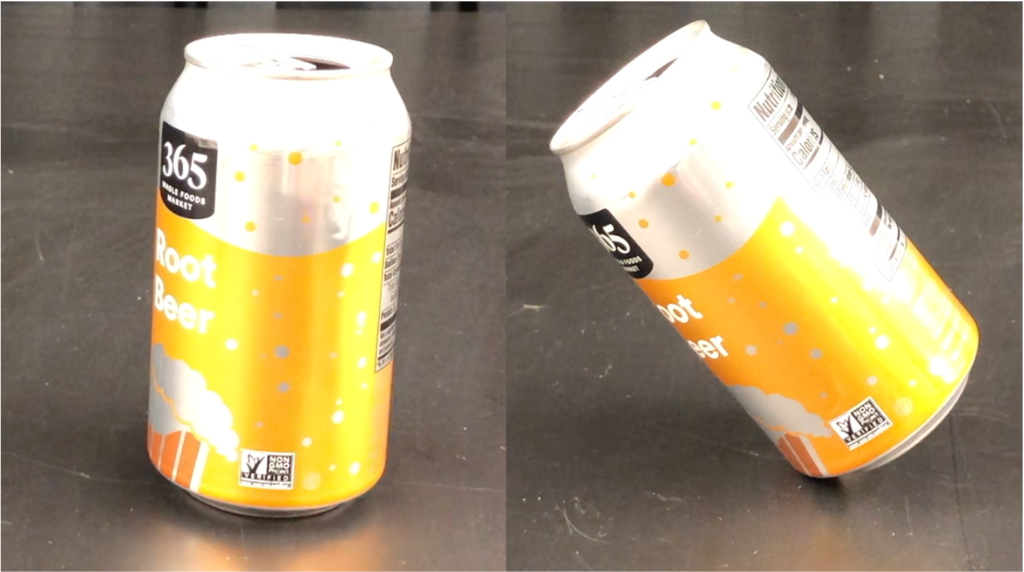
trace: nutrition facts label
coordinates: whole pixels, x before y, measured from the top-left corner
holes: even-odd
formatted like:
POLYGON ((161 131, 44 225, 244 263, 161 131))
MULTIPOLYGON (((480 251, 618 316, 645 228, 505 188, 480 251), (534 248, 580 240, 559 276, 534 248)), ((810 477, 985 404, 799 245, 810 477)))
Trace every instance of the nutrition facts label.
POLYGON ((839 204, 841 210, 856 218, 860 227, 870 236, 874 247, 870 259, 886 280, 892 280, 906 252, 906 238, 875 197, 778 75, 773 70, 764 85, 749 104, 749 110, 775 140, 791 162, 818 193, 823 193, 839 204))
POLYGON ((380 371, 393 360, 397 317, 399 279, 402 249, 404 220, 409 161, 409 141, 393 148, 390 175, 390 189, 385 246, 383 264, 383 276, 380 309, 376 364, 376 371, 380 371))

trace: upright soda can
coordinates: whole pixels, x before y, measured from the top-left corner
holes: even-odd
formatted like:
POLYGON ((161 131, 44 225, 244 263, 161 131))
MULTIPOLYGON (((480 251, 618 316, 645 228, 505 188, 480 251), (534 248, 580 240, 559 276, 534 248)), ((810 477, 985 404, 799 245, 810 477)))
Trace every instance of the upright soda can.
POLYGON ((260 516, 300 516, 327 510, 366 493, 381 477, 385 464, 410 136, 410 119, 390 75, 391 54, 382 48, 355 41, 307 35, 249 34, 204 38, 185 47, 186 66, 169 94, 162 112, 155 232, 148 449, 152 462, 165 477, 207 503, 229 511, 260 516))
POLYGON ((550 146, 564 163, 572 204, 584 223, 733 394, 798 472, 822 478, 879 466, 904 453, 937 426, 958 399, 977 353, 978 335, 974 321, 767 62, 757 54, 715 36, 702 20, 680 29, 634 60, 589 98, 559 129, 550 146))

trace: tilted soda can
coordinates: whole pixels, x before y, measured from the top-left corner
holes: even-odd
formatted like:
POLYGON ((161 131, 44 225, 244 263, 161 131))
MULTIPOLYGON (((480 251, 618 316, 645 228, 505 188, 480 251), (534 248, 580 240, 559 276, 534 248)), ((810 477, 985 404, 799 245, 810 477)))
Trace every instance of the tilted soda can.
POLYGON ((152 462, 164 476, 207 503, 230 511, 265 516, 298 516, 326 510, 366 493, 382 475, 385 464, 410 134, 409 116, 389 73, 393 56, 382 48, 355 41, 307 35, 246 34, 202 39, 185 47, 186 66, 169 94, 161 115, 160 169, 157 193, 148 447, 152 462))
POLYGON ((877 467, 899 456, 927 435, 947 414, 961 394, 977 352, 978 334, 974 321, 769 64, 757 54, 715 36, 701 20, 677 31, 634 60, 589 98, 559 129, 550 147, 563 161, 572 205, 591 231, 745 408, 796 469, 809 476, 824 477, 877 467))

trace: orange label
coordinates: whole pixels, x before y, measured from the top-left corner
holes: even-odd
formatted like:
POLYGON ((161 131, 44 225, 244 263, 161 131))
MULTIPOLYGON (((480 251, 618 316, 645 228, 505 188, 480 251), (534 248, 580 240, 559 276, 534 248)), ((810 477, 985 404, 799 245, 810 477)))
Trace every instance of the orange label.
POLYGON ((871 283, 833 257, 828 247, 782 200, 778 199, 752 237, 730 257, 707 270, 681 278, 660 280, 644 278, 636 281, 706 364, 723 381, 798 471, 814 476, 838 475, 870 463, 912 437, 956 395, 976 356, 978 336, 974 321, 912 244, 908 243, 906 255, 892 281, 871 283))
POLYGON ((150 459, 166 477, 200 495, 235 504, 269 508, 323 507, 353 498, 372 487, 384 470, 393 364, 376 372, 385 224, 344 245, 323 253, 304 256, 276 256, 256 253, 225 242, 198 228, 193 221, 173 215, 158 199, 156 227, 149 445, 150 459))

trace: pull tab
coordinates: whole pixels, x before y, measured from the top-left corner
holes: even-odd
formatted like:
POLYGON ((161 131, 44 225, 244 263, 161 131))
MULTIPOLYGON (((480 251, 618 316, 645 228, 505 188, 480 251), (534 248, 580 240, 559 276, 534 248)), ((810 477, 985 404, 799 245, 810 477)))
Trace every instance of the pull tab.
POLYGON ((289 70, 304 71, 313 71, 317 69, 317 65, 309 62, 286 56, 276 55, 261 50, 253 46, 236 41, 232 44, 242 52, 248 52, 249 59, 253 60, 249 65, 256 68, 289 70))

